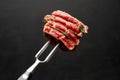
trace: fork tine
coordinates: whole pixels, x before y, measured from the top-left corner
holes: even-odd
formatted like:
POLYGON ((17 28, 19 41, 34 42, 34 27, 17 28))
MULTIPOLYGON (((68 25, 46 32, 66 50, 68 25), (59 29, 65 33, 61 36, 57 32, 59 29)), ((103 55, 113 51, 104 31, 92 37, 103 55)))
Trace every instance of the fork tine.
POLYGON ((37 53, 35 56, 37 58, 44 52, 49 45, 50 43, 50 41, 47 41, 44 45, 37 53))
POLYGON ((59 43, 54 47, 45 59, 46 60, 42 60, 44 61, 38 59, 38 58, 46 49, 49 45, 50 41, 47 41, 44 45, 38 52, 35 56, 36 58, 36 60, 33 65, 28 68, 17 80, 28 80, 29 77, 31 73, 32 73, 39 63, 44 63, 49 61, 58 47, 59 45, 59 43))
POLYGON ((51 51, 45 59, 44 62, 48 62, 54 54, 54 53, 57 49, 59 45, 59 42, 51 51))

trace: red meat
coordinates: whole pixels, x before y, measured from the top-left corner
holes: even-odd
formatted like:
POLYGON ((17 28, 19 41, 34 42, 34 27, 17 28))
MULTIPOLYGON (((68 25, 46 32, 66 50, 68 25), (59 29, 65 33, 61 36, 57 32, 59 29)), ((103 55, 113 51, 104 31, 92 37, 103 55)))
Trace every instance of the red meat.
POLYGON ((80 21, 73 17, 69 14, 65 12, 58 10, 53 12, 52 11, 52 15, 60 17, 70 22, 74 23, 78 25, 80 24, 80 21))
POLYGON ((80 41, 79 42, 79 38, 78 40, 77 37, 71 32, 63 25, 59 23, 51 21, 49 21, 44 25, 49 26, 61 32, 62 33, 72 41, 74 41, 72 42, 76 45, 78 45, 80 41))
MULTIPOLYGON (((47 34, 52 37, 53 37, 57 40, 62 42, 69 50, 73 50, 75 46, 74 43, 67 38, 65 38, 67 37, 63 35, 63 34, 56 30, 48 26, 44 26, 43 32, 47 34)), ((53 41, 52 40, 52 42, 53 42, 53 41)))
POLYGON ((52 14, 52 15, 63 18, 64 19, 68 21, 69 22, 71 22, 75 24, 80 28, 80 27, 84 27, 85 29, 85 31, 83 32, 88 33, 87 30, 88 32, 88 26, 84 25, 81 21, 76 18, 75 18, 69 14, 65 12, 58 10, 57 11, 53 11, 52 14))
POLYGON ((66 49, 71 50, 75 49, 75 48, 80 42, 79 37, 82 37, 84 33, 88 33, 88 26, 85 25, 80 21, 69 14, 65 12, 58 10, 53 12, 52 11, 51 15, 46 15, 44 18, 45 22, 43 32, 44 32, 46 37, 53 43, 58 44, 56 43, 60 43, 60 47, 63 48, 63 45, 66 49))
MULTIPOLYGON (((52 21, 60 23, 66 26, 66 28, 71 30, 72 32, 80 37, 83 35, 80 35, 80 27, 77 27, 77 25, 67 21, 59 17, 56 17, 51 15, 47 15, 43 18, 48 21, 52 21)), ((82 26, 82 25, 81 24, 81 26, 82 26)))

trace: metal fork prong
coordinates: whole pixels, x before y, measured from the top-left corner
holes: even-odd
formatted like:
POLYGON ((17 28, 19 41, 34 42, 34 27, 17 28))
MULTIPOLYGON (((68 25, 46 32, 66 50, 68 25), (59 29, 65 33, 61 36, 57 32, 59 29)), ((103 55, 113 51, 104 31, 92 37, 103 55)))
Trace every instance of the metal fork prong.
POLYGON ((37 53, 35 56, 37 58, 44 52, 49 45, 50 43, 50 41, 47 41, 44 45, 37 53))
POLYGON ((59 45, 59 43, 54 47, 45 59, 46 60, 42 60, 44 61, 38 59, 38 58, 46 49, 49 45, 50 41, 47 41, 45 44, 38 52, 35 56, 36 58, 36 60, 33 65, 28 68, 25 72, 26 73, 24 73, 16 80, 28 80, 29 77, 31 73, 32 73, 39 63, 44 63, 49 61, 54 54, 54 53, 57 49, 59 45))
POLYGON ((59 46, 59 42, 51 51, 45 59, 44 62, 48 62, 52 57, 59 46))

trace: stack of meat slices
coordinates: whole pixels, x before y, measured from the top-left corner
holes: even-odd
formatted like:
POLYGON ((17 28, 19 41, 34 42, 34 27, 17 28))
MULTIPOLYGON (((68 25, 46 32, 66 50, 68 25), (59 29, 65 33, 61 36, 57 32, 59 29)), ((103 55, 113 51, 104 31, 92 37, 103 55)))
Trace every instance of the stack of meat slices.
POLYGON ((69 14, 60 10, 56 10, 58 11, 54 11, 50 14, 52 15, 46 15, 44 18, 45 22, 43 31, 45 35, 47 38, 48 39, 52 42, 51 43, 55 44, 60 43, 60 47, 64 50, 74 50, 77 45, 79 45, 80 41, 80 40, 78 39, 82 37, 84 33, 88 33, 88 27, 82 23, 82 22, 77 19, 73 17, 69 14))

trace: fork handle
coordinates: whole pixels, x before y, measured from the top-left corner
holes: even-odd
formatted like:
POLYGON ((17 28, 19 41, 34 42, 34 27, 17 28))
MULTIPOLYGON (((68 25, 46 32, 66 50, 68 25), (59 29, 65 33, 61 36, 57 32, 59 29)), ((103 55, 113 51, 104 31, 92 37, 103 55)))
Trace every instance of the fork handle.
POLYGON ((27 71, 23 73, 17 80, 28 80, 28 79, 32 74, 29 72, 27 71))
POLYGON ((40 62, 37 58, 36 60, 33 65, 31 65, 20 77, 16 80, 28 80, 28 79, 34 70, 40 62))

